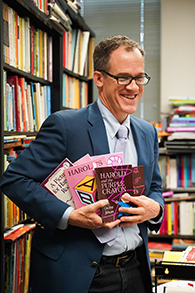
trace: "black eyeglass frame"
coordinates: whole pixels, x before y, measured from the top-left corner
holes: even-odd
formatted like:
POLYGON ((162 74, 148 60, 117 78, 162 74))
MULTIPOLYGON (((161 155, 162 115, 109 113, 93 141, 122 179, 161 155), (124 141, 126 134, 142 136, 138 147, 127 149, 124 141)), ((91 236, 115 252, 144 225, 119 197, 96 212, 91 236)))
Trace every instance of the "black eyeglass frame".
POLYGON ((134 79, 136 83, 138 85, 147 85, 149 82, 151 78, 147 73, 144 73, 144 75, 134 77, 122 76, 116 76, 104 70, 99 70, 102 72, 103 72, 109 76, 115 79, 116 81, 117 79, 117 84, 120 85, 129 85, 134 79), (143 83, 141 84, 137 83, 137 79, 142 77, 146 77, 147 79, 147 83, 143 84, 143 83), (129 82, 124 84, 120 84, 119 81, 120 78, 123 78, 128 80, 129 78, 129 82))

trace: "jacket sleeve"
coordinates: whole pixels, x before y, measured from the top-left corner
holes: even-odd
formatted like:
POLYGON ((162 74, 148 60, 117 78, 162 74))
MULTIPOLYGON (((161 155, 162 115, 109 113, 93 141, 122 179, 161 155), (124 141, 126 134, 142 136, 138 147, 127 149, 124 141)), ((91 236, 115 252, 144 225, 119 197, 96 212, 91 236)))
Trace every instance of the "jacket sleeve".
POLYGON ((159 168, 158 160, 159 156, 158 137, 157 132, 154 126, 152 125, 154 129, 154 133, 153 146, 154 158, 153 167, 151 167, 151 174, 148 176, 151 176, 150 184, 149 188, 148 197, 156 201, 160 204, 161 208, 161 217, 157 217, 157 219, 155 222, 154 220, 148 221, 148 226, 150 230, 154 230, 157 232, 159 229, 161 225, 163 219, 164 209, 164 199, 162 195, 162 180, 159 168))
POLYGON ((58 199, 40 186, 40 184, 66 156, 66 129, 63 117, 55 113, 50 116, 43 124, 37 136, 36 140, 30 143, 29 147, 24 150, 12 163, 11 162, 2 177, 1 186, 2 191, 20 208, 24 211, 32 218, 33 218, 52 234, 61 218, 64 212, 69 206, 58 199))

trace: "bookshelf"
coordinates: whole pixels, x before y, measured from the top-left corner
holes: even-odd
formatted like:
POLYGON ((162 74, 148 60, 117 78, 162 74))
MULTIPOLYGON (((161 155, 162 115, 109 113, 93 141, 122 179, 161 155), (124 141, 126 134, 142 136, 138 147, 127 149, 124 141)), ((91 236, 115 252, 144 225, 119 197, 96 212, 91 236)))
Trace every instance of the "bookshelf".
MULTIPOLYGON (((153 243, 153 246, 151 250, 151 255, 156 254, 155 258, 156 260, 158 254, 160 260, 163 254, 162 252, 166 250, 176 250, 182 251, 188 246, 195 245, 195 232, 194 219, 195 221, 194 206, 195 197, 194 170, 195 166, 194 161, 195 156, 193 148, 190 147, 195 141, 184 140, 178 141, 165 140, 163 147, 160 147, 159 152, 159 164, 163 181, 163 186, 165 197, 165 212, 163 222, 159 233, 149 233, 149 242, 153 243), (179 152, 178 149, 181 142, 182 147, 179 152), (181 162, 182 157, 182 164, 178 164, 181 162), (171 144, 171 150, 169 147, 171 144), (155 242, 156 246, 154 248, 155 242)), ((151 258, 151 265, 154 265, 153 258, 151 258)))
MULTIPOLYGON (((15 76, 22 79, 30 85, 39 85, 42 94, 41 86, 45 88, 49 87, 50 91, 48 104, 47 105, 50 109, 43 118, 43 120, 51 113, 62 109, 84 106, 79 102, 79 106, 71 103, 67 104, 63 102, 63 94, 64 90, 63 75, 70 79, 74 79, 78 85, 79 90, 82 83, 87 86, 86 103, 92 102, 92 87, 93 85, 91 71, 93 69, 89 66, 91 55, 88 42, 86 57, 88 69, 84 72, 76 72, 63 63, 63 37, 66 31, 64 23, 60 17, 60 21, 52 20, 52 10, 47 7, 38 7, 30 0, 0 0, 0 9, 1 13, 0 18, 0 70, 0 122, 1 126, 0 131, 0 177, 4 170, 4 151, 8 149, 25 148, 25 139, 31 138, 36 136, 39 127, 36 128, 34 123, 32 128, 13 128, 13 124, 7 128, 8 122, 5 127, 5 118, 8 114, 4 111, 4 93, 5 85, 4 80, 6 71, 6 76, 15 76), (31 56, 32 50, 31 46, 29 50, 30 54, 29 58, 22 60, 23 67, 16 64, 14 57, 11 62, 5 58, 5 48, 4 27, 5 21, 4 6, 3 2, 7 5, 21 17, 21 21, 27 18, 31 25, 31 31, 30 38, 32 35, 32 25, 39 33, 39 41, 42 37, 42 41, 39 44, 40 51, 35 59, 31 56), (38 59, 38 65, 42 64, 41 68, 39 67, 37 71, 32 71, 32 61, 36 62, 37 58, 41 58, 41 47, 46 43, 48 44, 47 50, 43 50, 42 60, 38 59), (7 142, 4 145, 4 136, 15 136, 18 135, 25 135, 26 138, 23 137, 17 141, 7 142), (43 41, 50 39, 50 42, 43 41), (31 63, 27 62, 30 58, 31 63), (45 60, 49 61, 46 65, 45 60)), ((65 1, 59 0, 55 1, 60 8, 62 12, 66 14, 68 22, 71 24, 71 29, 89 32, 89 42, 94 44, 95 34, 87 25, 79 12, 74 10, 65 1)), ((4 263, 5 261, 4 256, 5 250, 4 233, 5 229, 4 222, 4 197, 1 193, 0 212, 0 228, 1 232, 0 247, 0 292, 4 292, 4 276, 5 270, 4 263)), ((23 50, 23 55, 27 54, 23 50)), ((32 90, 29 90, 32 96, 32 90)), ((72 94, 76 93, 73 90, 72 94)), ((14 51, 13 46, 12 51, 14 51)))

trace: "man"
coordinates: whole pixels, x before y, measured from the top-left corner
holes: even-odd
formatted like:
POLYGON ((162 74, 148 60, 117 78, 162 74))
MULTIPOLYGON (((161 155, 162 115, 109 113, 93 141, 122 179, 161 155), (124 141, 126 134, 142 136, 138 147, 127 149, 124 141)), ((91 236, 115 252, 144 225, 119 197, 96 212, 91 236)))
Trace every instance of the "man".
POLYGON ((162 195, 161 180, 158 164, 158 140, 156 131, 153 125, 130 115, 134 113, 143 93, 144 85, 148 84, 150 77, 144 72, 144 53, 141 47, 135 42, 124 36, 117 36, 106 39, 96 46, 94 53, 94 73, 93 77, 99 93, 99 99, 87 107, 77 111, 71 110, 61 111, 51 115, 43 124, 36 140, 15 160, 9 166, 2 179, 2 191, 30 216, 43 226, 35 229, 32 245, 31 280, 31 293, 71 293, 100 292, 115 293, 128 292, 137 293, 152 292, 150 273, 150 267, 147 244, 147 228, 157 231, 162 221, 164 203, 162 195), (129 217, 125 215, 111 223, 103 224, 101 217, 96 214, 96 210, 106 205, 108 201, 102 200, 76 210, 56 198, 43 189, 40 184, 57 165, 66 157, 74 162, 86 154, 97 155, 114 152, 117 138, 113 133, 117 132, 122 123, 128 130, 125 154, 125 164, 144 165, 145 189, 145 196, 131 197, 127 193, 123 199, 135 203, 138 207, 120 207, 119 212, 131 214, 129 217), (115 231, 115 237, 105 243, 97 238, 96 232, 103 230, 105 235, 115 231))

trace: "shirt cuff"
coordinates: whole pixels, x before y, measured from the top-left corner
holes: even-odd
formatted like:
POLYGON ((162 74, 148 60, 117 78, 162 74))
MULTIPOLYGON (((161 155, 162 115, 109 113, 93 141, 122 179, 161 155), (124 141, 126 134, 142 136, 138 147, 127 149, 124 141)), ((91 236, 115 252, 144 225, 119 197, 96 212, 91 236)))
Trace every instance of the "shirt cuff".
POLYGON ((152 224, 156 224, 161 223, 162 219, 163 221, 164 214, 164 210, 160 204, 160 211, 157 217, 154 218, 149 220, 150 223, 152 224))
POLYGON ((62 229, 60 230, 64 230, 67 229, 68 225, 68 221, 70 214, 74 209, 73 207, 68 207, 65 211, 63 215, 62 216, 62 217, 57 226, 57 228, 62 229))

